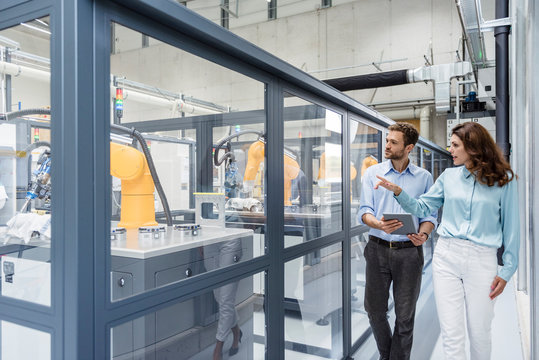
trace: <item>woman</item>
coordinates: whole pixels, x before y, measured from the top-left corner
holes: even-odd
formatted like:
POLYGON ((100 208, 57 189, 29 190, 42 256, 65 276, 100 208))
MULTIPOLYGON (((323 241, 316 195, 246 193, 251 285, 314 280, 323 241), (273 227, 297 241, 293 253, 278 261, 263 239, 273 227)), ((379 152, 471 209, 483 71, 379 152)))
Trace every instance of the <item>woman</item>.
MULTIPOLYGON (((235 307, 236 299, 236 295, 239 283, 240 282, 236 281, 214 289, 214 296, 219 308, 219 314, 216 337, 216 342, 213 354, 213 360, 221 360, 224 343, 231 332, 233 336, 232 344, 228 352, 229 357, 237 354, 239 350, 239 344, 242 339, 242 332, 238 324, 238 314, 235 307)), ((204 263, 207 271, 211 271, 234 264, 240 260, 242 256, 241 238, 204 246, 204 263)))
POLYGON ((517 186, 514 173, 486 129, 477 123, 469 122, 455 126, 452 131, 450 152, 456 165, 464 166, 446 169, 428 192, 416 199, 412 198, 399 187, 381 177, 375 188, 381 186, 391 191, 404 210, 421 218, 444 205, 441 223, 437 231, 440 236, 433 256, 433 277, 435 295, 441 329, 445 359, 466 359, 464 313, 466 313, 467 327, 470 345, 471 359, 490 359, 491 347, 491 325, 494 314, 494 299, 503 292, 507 282, 516 270, 518 263, 519 229, 517 186), (497 249, 503 245, 505 249, 502 258, 505 265, 498 270, 497 263, 497 249))

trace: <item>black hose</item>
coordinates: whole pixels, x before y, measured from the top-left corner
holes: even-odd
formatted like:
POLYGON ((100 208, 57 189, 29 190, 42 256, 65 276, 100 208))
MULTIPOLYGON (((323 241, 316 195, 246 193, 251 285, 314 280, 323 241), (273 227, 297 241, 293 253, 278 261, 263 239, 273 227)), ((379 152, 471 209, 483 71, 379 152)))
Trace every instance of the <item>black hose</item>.
POLYGON ((39 147, 48 147, 50 151, 51 147, 51 145, 49 142, 43 141, 38 141, 36 142, 35 142, 26 147, 23 151, 25 157, 30 151, 31 151, 39 147))
POLYGON ((160 182, 156 171, 155 166, 146 142, 142 134, 133 128, 129 128, 115 124, 111 124, 111 130, 115 130, 119 132, 125 133, 134 138, 140 143, 142 150, 146 158, 151 175, 155 186, 161 201, 166 217, 167 226, 173 226, 171 213, 167 199, 160 182))
MULTIPOLYGON (((147 161, 154 184, 158 193, 165 212, 167 222, 167 226, 172 226, 172 218, 167 200, 161 185, 150 153, 144 138, 138 131, 133 128, 132 129, 111 123, 111 128, 130 135, 138 140, 140 144, 147 161)), ((4 119, 8 121, 14 118, 29 115, 39 114, 42 115, 50 115, 51 113, 50 109, 41 109, 38 108, 34 109, 28 109, 7 113, 4 115, 4 119)), ((42 144, 38 146, 48 146, 50 149, 50 143, 44 142, 37 142, 42 144)), ((27 148, 29 148, 38 143, 34 143, 27 148)))
POLYGON ((4 120, 9 121, 15 118, 28 115, 50 115, 51 113, 50 109, 46 109, 37 108, 33 109, 28 109, 16 111, 8 113, 7 113, 3 116, 4 120))
POLYGON ((233 162, 235 161, 235 157, 233 153, 234 152, 226 152, 216 163, 215 160, 215 156, 214 158, 214 162, 215 166, 220 166, 225 159, 230 158, 230 161, 233 162))
POLYGON ((236 137, 238 137, 245 134, 256 134, 260 137, 263 137, 263 133, 259 131, 255 130, 245 130, 238 132, 228 136, 223 139, 216 145, 214 153, 214 165, 216 166, 220 166, 225 159, 234 155, 230 152, 225 153, 221 158, 222 159, 218 159, 218 153, 219 151, 225 143, 236 137))
POLYGON ((345 91, 354 90, 375 88, 391 86, 405 84, 409 83, 407 76, 407 70, 397 70, 393 71, 390 71, 378 73, 361 75, 339 78, 322 80, 327 84, 341 91, 345 91))

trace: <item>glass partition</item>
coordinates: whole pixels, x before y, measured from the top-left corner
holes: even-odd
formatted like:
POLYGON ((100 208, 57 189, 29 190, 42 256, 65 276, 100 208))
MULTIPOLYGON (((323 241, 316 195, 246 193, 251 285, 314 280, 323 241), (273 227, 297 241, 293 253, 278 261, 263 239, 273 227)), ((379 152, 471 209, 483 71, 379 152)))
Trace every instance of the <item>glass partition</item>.
POLYGON ((343 353, 342 338, 343 325, 342 320, 342 245, 340 243, 325 247, 285 263, 285 359, 310 359, 310 355, 328 359, 341 359, 343 353))
POLYGON ((350 162, 351 198, 351 226, 355 226, 359 225, 359 221, 357 217, 360 205, 361 183, 364 172, 369 167, 381 161, 382 131, 355 120, 350 120, 350 140, 351 144, 350 151, 350 162))
POLYGON ((420 166, 421 158, 421 149, 419 145, 416 145, 413 149, 411 153, 409 154, 409 158, 412 164, 417 165, 415 166, 420 166))
POLYGON ((443 170, 442 167, 442 156, 440 153, 436 152, 434 152, 433 159, 433 170, 432 172, 433 180, 436 180, 443 170))
POLYGON ((263 272, 224 285, 187 300, 113 327, 110 334, 112 352, 109 359, 150 359, 203 360, 212 359, 214 353, 222 353, 223 359, 264 359, 266 347, 264 300, 263 292, 255 279, 265 278, 263 272))
POLYGON ((51 360, 51 335, 50 333, 34 329, 10 322, 1 320, 1 328, 0 359, 20 359, 47 360, 51 360))
POLYGON ((326 108, 289 94, 285 94, 284 105, 284 180, 285 247, 312 240, 342 230, 342 130, 342 115, 326 108))
POLYGON ((422 167, 432 174, 432 151, 428 149, 424 148, 422 148, 422 167))
POLYGON ((365 276, 366 263, 364 256, 364 250, 368 240, 368 233, 366 232, 351 238, 351 307, 351 314, 352 344, 359 340, 360 338, 370 326, 368 318, 364 306, 365 276))
POLYGON ((264 164, 265 152, 265 84, 116 23, 111 23, 113 37, 110 56, 111 122, 110 158, 112 191, 111 198, 111 298, 115 301, 162 286, 239 263, 264 254, 265 194, 264 164), (258 164, 250 179, 245 169, 251 158, 258 164), (263 144, 252 151, 248 147, 253 144, 263 144), (245 125, 245 118, 254 119, 252 124, 245 125), (144 47, 140 41, 144 36, 148 41, 144 47))
POLYGON ((50 126, 50 44, 51 30, 49 26, 50 17, 43 17, 0 31, 0 60, 4 64, 0 73, 1 90, 0 95, 0 115, 5 121, 0 121, 0 221, 1 295, 47 306, 51 305, 51 261, 50 250, 53 239, 51 224, 54 179, 51 178, 52 160, 52 150, 50 126))

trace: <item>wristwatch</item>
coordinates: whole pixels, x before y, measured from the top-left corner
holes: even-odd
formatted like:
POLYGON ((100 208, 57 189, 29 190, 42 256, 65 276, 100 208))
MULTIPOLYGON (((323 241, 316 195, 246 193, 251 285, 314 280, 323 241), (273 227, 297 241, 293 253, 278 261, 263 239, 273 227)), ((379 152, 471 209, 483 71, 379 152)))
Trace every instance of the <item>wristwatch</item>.
POLYGON ((430 237, 431 236, 427 233, 425 232, 422 232, 423 235, 424 233, 427 237, 426 241, 428 241, 430 237))

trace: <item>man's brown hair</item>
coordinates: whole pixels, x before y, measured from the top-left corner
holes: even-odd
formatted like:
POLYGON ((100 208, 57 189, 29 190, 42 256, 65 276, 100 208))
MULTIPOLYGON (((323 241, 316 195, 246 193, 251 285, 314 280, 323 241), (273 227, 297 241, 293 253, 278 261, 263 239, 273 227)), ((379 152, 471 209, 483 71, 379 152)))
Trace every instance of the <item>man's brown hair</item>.
POLYGON ((406 123, 397 123, 388 127, 389 132, 390 131, 397 131, 403 133, 404 145, 406 146, 410 144, 414 145, 418 142, 419 134, 415 127, 410 124, 406 123))

